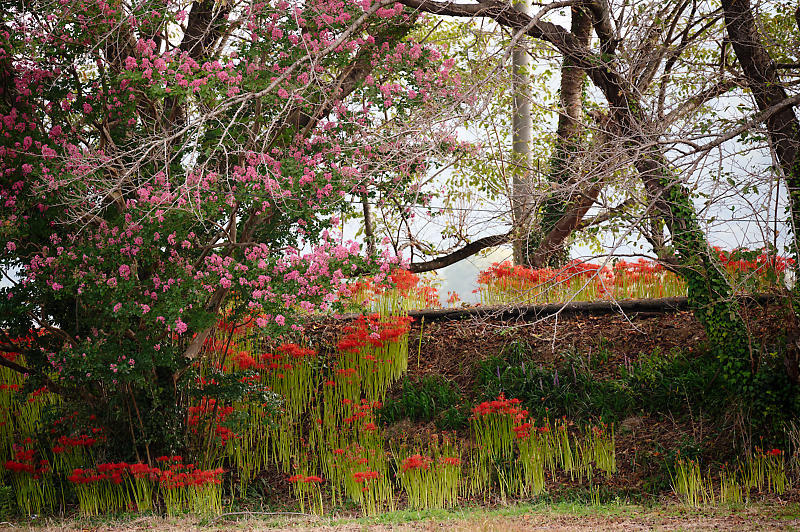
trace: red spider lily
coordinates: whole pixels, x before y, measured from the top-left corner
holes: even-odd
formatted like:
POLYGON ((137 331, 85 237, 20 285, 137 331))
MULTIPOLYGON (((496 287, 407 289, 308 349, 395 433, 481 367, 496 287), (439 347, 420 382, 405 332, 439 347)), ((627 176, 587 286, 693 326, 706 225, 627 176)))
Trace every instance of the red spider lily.
POLYGON ((232 333, 236 334, 237 332, 241 332, 241 327, 239 327, 235 324, 226 321, 221 319, 217 321, 216 328, 219 330, 224 331, 228 333, 232 333))
POLYGON ((416 454, 406 458, 401 465, 401 471, 404 472, 411 470, 419 469, 423 470, 427 470, 433 461, 430 457, 421 455, 420 454, 416 454))
POLYGON ((344 299, 355 296, 356 300, 363 302, 372 301, 394 287, 403 297, 412 297, 423 302, 426 307, 434 307, 439 305, 438 291, 435 287, 422 283, 420 278, 415 274, 403 269, 394 269, 387 278, 386 283, 377 283, 372 279, 362 279, 339 291, 339 298, 344 299))
POLYGON ((439 459, 439 463, 445 465, 457 466, 461 464, 461 462, 460 458, 456 457, 440 457, 439 459))
MULTIPOLYGON (((15 362, 20 355, 20 353, 14 352, 2 352, 1 354, 0 352, 0 357, 1 357, 11 362, 15 362)), ((7 345, 5 344, 0 344, 1 345, 7 345)))
POLYGON ((317 352, 316 350, 309 348, 304 348, 294 343, 287 343, 279 346, 276 350, 295 359, 299 359, 316 356, 317 352))
POLYGON ((127 470, 134 478, 141 479, 157 480, 160 474, 160 470, 156 468, 151 467, 147 464, 141 463, 136 463, 127 465, 127 470))
POLYGON ((199 405, 188 408, 188 415, 187 424, 194 435, 201 431, 201 424, 208 421, 212 424, 215 435, 219 438, 224 445, 229 439, 236 437, 236 434, 231 430, 223 425, 226 420, 234 411, 234 406, 223 406, 219 405, 214 398, 202 397, 199 405))
POLYGON ((106 475, 90 469, 74 469, 72 474, 68 478, 69 481, 75 484, 88 484, 97 483, 107 479, 106 475))
POLYGON ((234 369, 240 371, 254 369, 262 369, 262 364, 259 364, 247 351, 241 351, 231 356, 231 360, 233 364, 234 369))
POLYGON ((157 460, 155 461, 164 463, 165 462, 170 462, 181 463, 182 461, 182 457, 178 455, 174 455, 176 456, 162 456, 155 459, 157 460))
POLYGON ((27 473, 32 475, 35 474, 36 470, 35 466, 24 462, 19 462, 12 460, 7 460, 4 465, 6 469, 12 472, 17 473, 27 473))
POLYGON ((354 324, 344 328, 345 335, 337 345, 339 352, 346 353, 356 353, 368 345, 379 347, 387 343, 396 342, 410 331, 410 324, 413 318, 402 316, 398 316, 381 318, 377 313, 367 316, 360 316, 354 324))
POLYGON ((365 483, 371 480, 376 480, 380 477, 380 473, 376 471, 366 471, 364 472, 357 472, 353 474, 354 480, 358 483, 365 483))
POLYGON ((484 402, 473 408, 473 417, 484 416, 495 413, 514 416, 516 420, 524 419, 527 415, 529 411, 517 407, 522 402, 518 399, 506 399, 502 393, 496 400, 484 402))
POLYGON ((228 342, 223 339, 219 339, 212 336, 208 336, 203 344, 203 349, 208 353, 224 353, 228 346, 228 342))
POLYGON ((28 399, 26 400, 30 403, 34 402, 38 397, 48 392, 47 388, 48 387, 44 386, 30 393, 28 399))
POLYGON ((19 444, 13 444, 12 448, 13 458, 5 462, 4 467, 9 471, 19 474, 30 474, 34 479, 38 479, 44 474, 50 471, 50 462, 46 459, 42 459, 36 460, 37 450, 27 447, 34 445, 31 438, 26 438, 19 444))
POLYGON ((448 292, 449 296, 447 300, 447 304, 453 305, 460 301, 461 301, 461 299, 458 293, 453 291, 449 291, 451 292, 448 292))
POLYGON ((105 473, 113 473, 121 471, 127 471, 129 466, 127 463, 104 463, 98 464, 96 468, 98 472, 105 473))
POLYGON ((99 439, 88 435, 79 435, 74 437, 68 436, 60 436, 57 440, 57 444, 52 449, 54 453, 58 454, 70 451, 72 449, 80 447, 86 448, 91 447, 97 443, 99 439))
POLYGON ((534 428, 532 424, 527 422, 520 425, 516 426, 511 429, 515 432, 517 439, 523 439, 529 437, 531 428, 534 428))
POLYGON ((297 474, 288 478, 287 481, 291 483, 320 483, 324 482, 324 478, 314 475, 305 476, 301 474, 297 474))
POLYGON ((419 277, 407 270, 401 269, 396 269, 390 274, 389 279, 401 292, 405 294, 417 287, 419 281, 419 277))
POLYGON ((220 468, 209 470, 193 469, 185 466, 188 471, 181 471, 169 469, 161 471, 158 479, 161 486, 167 489, 174 489, 193 486, 201 486, 211 484, 221 484, 222 480, 220 476, 224 473, 224 469, 220 468))

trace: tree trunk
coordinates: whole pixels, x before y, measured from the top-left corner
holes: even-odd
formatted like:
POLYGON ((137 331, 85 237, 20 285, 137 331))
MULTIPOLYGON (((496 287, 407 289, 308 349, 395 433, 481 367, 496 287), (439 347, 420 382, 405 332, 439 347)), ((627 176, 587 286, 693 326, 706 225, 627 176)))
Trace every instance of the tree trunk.
MULTIPOLYGON (((540 211, 539 227, 529 240, 532 248, 527 255, 526 261, 529 265, 539 268, 565 262, 567 253, 564 244, 588 211, 599 193, 600 189, 593 186, 591 191, 585 195, 578 194, 576 190, 554 194, 546 199, 540 211)), ((583 111, 583 94, 586 76, 583 70, 569 57, 564 57, 562 62, 560 92, 560 109, 553 156, 550 161, 549 181, 562 186, 574 181, 578 187, 582 176, 575 174, 572 164, 583 143, 581 122, 583 111)), ((573 6, 571 10, 571 32, 583 46, 588 47, 592 31, 592 20, 590 15, 580 7, 573 6)))
MULTIPOLYGON (((749 0, 722 0, 726 28, 734 51, 759 110, 765 111, 787 99, 788 95, 779 77, 775 64, 764 45, 758 32, 749 0)), ((795 267, 795 280, 800 279, 800 194, 800 125, 793 107, 787 107, 767 117, 766 124, 773 150, 779 162, 787 188, 791 215, 790 221, 794 243, 795 267)), ((795 382, 800 382, 800 369, 798 365, 798 345, 785 361, 787 373, 795 382)), ((793 288, 792 306, 796 324, 800 319, 800 282, 796 281, 793 288)))
MULTIPOLYGON (((524 263, 526 235, 530 217, 530 180, 531 157, 530 146, 532 125, 530 83, 528 72, 530 58, 524 40, 520 39, 515 46, 512 56, 513 120, 512 127, 513 154, 511 171, 513 176, 511 205, 513 225, 518 235, 513 242, 514 262, 519 265, 524 263)), ((528 14, 531 0, 518 0, 514 5, 514 9, 522 13, 528 14)))
POLYGON ((375 255, 376 249, 374 230, 373 216, 370 203, 367 196, 365 194, 362 198, 362 203, 364 222, 364 230, 367 255, 371 257, 375 255))

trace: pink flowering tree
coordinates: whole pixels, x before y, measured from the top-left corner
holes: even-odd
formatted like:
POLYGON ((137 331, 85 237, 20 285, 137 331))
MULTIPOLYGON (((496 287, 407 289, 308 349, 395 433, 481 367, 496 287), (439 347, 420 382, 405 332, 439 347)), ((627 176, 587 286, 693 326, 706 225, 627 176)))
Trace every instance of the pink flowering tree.
MULTIPOLYGON (((262 333, 278 338, 302 327, 296 313, 331 310, 346 279, 357 272, 387 270, 394 259, 387 254, 360 255, 358 245, 337 241, 334 229, 357 201, 395 196, 425 202, 426 192, 417 182, 431 162, 450 156, 454 148, 452 114, 462 105, 450 63, 415 37, 415 19, 399 4, 366 0, 313 0, 305 2, 136 2, 135 7, 111 0, 63 1, 44 4, 21 3, 0 14, 0 266, 6 274, 0 293, 0 343, 3 350, 24 355, 0 358, 1 365, 28 374, 31 387, 45 386, 113 424, 115 413, 158 408, 179 420, 191 366, 221 311, 234 323, 253 319, 262 333)), ((163 428, 138 423, 134 440, 158 441, 163 428)))

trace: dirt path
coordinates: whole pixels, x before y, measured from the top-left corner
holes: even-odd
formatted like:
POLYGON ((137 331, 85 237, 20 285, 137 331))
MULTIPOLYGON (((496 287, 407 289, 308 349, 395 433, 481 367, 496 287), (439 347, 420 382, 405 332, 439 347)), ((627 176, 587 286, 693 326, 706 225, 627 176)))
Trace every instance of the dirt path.
POLYGON ((259 531, 263 530, 276 531, 354 532, 367 531, 385 532, 389 531, 504 532, 529 531, 669 531, 729 530, 734 531, 757 530, 800 530, 800 505, 796 503, 781 504, 777 503, 733 509, 720 508, 697 511, 671 505, 645 509, 634 506, 606 506, 598 508, 578 505, 567 507, 514 507, 496 510, 478 509, 452 513, 442 512, 434 518, 410 512, 400 512, 369 519, 328 518, 243 515, 229 515, 210 520, 178 518, 141 517, 128 520, 48 520, 37 523, 0 523, 0 530, 36 530, 45 531, 80 530, 96 532, 117 531, 259 531))

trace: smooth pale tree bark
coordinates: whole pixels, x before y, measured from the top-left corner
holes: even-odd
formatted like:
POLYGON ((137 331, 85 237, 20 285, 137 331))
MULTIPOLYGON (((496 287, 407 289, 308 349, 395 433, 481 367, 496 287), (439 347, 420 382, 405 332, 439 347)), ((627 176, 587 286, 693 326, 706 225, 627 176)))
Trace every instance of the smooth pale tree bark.
MULTIPOLYGON (((513 241, 514 263, 522 265, 525 261, 525 246, 530 217, 530 170, 532 166, 530 145, 532 134, 531 100, 529 70, 530 58, 524 40, 519 40, 514 46, 512 61, 513 112, 512 123, 512 170, 513 174, 512 187, 512 220, 519 236, 513 241)), ((514 3, 514 10, 527 15, 530 8, 530 0, 519 0, 514 3)))

